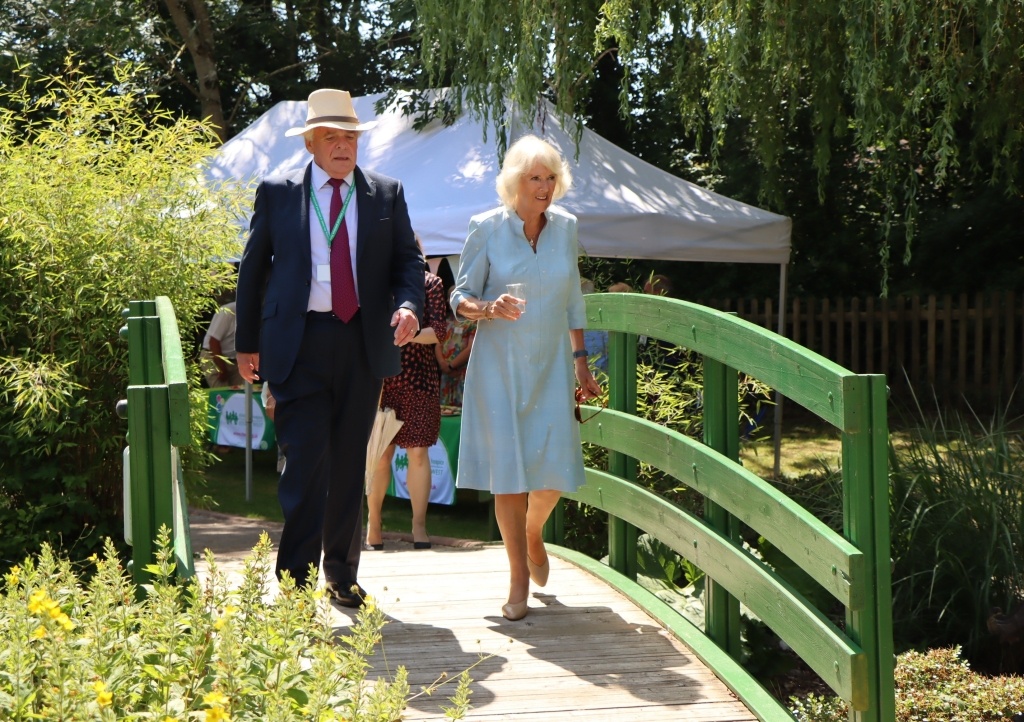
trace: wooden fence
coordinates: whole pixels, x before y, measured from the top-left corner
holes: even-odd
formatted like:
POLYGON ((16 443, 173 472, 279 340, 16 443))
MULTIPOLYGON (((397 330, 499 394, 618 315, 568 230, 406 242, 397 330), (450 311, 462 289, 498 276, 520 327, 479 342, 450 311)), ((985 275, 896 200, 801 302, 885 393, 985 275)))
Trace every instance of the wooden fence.
MULTIPOLYGON (((911 389, 923 403, 936 397, 944 406, 969 404, 978 411, 1014 407, 1018 411, 1024 403, 1024 389, 1016 388, 1024 376, 1024 299, 1013 292, 1001 292, 920 297, 902 295, 889 299, 869 298, 835 299, 796 298, 789 301, 782 335, 859 374, 885 373, 894 400, 909 403, 911 389)), ((763 301, 754 299, 697 301, 701 304, 730 313, 772 330, 778 330, 778 304, 770 298, 763 301)))

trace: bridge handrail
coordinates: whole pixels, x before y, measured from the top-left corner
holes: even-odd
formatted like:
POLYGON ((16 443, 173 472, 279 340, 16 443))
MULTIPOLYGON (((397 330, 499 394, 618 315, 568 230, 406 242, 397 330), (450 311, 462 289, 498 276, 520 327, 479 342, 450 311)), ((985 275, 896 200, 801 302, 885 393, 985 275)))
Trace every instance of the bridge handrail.
POLYGON ((163 381, 168 389, 170 430, 172 444, 179 446, 188 446, 191 442, 189 403, 189 390, 179 329, 173 307, 168 297, 160 296, 155 299, 157 315, 160 321, 161 343, 161 357, 163 372, 163 381))
POLYGON ((863 605, 862 592, 851 584, 851 579, 864 579, 864 556, 860 550, 766 481, 723 455, 676 431, 628 414, 608 409, 602 416, 602 424, 587 424, 580 429, 584 440, 624 454, 640 454, 640 458, 721 506, 752 528, 797 564, 819 584, 847 607, 858 609, 863 605))
MULTIPOLYGON (((609 567, 635 579, 637 528, 641 528, 702 569, 707 575, 705 636, 734 659, 739 659, 739 599, 769 626, 851 706, 854 722, 889 722, 895 718, 889 555, 886 392, 884 375, 857 375, 779 335, 726 313, 682 301, 646 295, 608 293, 587 295, 588 328, 610 331, 610 410, 581 428, 582 438, 609 449, 609 470, 587 469, 588 484, 570 497, 609 512, 609 567), (738 462, 738 374, 756 378, 834 426, 842 435, 843 534, 837 533, 738 462), (636 338, 638 334, 686 348, 704 356, 704 444, 634 416, 636 392, 636 338), (804 570, 846 608, 845 629, 838 627, 769 567, 739 544, 739 521, 755 530, 804 570), (651 464, 705 496, 707 509, 703 520, 635 484, 637 460, 651 464)), ((737 679, 735 666, 722 678, 762 720, 790 718, 782 704, 767 704, 753 679, 737 679)), ((557 525, 548 528, 548 541, 558 541, 557 525)), ((722 656, 704 660, 714 669, 722 656)))
POLYGON ((839 429, 846 430, 849 420, 845 418, 844 380, 858 375, 788 339, 728 313, 684 301, 640 294, 605 294, 587 295, 588 328, 631 333, 659 339, 715 359, 770 386, 839 429))

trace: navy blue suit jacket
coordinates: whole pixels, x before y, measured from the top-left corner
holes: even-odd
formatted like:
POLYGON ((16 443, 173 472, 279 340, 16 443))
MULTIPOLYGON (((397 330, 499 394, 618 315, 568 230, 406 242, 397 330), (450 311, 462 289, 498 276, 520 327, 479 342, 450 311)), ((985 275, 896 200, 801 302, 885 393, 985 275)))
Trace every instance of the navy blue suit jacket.
MULTIPOLYGON (((283 383, 292 371, 303 335, 312 276, 309 213, 312 162, 303 170, 264 179, 257 188, 249 237, 239 266, 236 305, 236 352, 259 353, 259 376, 272 383, 283 383)), ((394 179, 355 167, 354 175, 358 220, 356 260, 358 291, 366 351, 371 369, 378 379, 396 375, 401 371, 400 348, 394 345, 394 330, 389 323, 397 308, 407 308, 421 318, 424 304, 423 258, 416 243, 401 183, 394 179)))

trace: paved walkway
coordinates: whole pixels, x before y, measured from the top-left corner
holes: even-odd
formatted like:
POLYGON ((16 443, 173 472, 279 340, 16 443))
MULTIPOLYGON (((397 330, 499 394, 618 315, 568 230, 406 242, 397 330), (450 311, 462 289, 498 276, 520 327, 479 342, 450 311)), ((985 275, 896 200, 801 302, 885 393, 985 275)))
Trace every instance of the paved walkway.
MULTIPOLYGON (((372 678, 391 678, 398 665, 406 666, 412 691, 431 683, 443 672, 453 677, 473 665, 471 708, 466 720, 536 722, 576 718, 593 722, 655 722, 683 720, 690 722, 753 722, 755 718, 735 697, 684 645, 622 595, 566 560, 551 556, 551 577, 547 586, 531 595, 529 617, 514 623, 499 615, 507 587, 507 561, 502 545, 433 538, 433 550, 413 550, 410 537, 385 533, 386 551, 363 553, 360 581, 388 614, 380 652, 371 658, 372 678)), ((220 568, 232 578, 264 529, 276 541, 281 525, 197 510, 190 517, 193 551, 213 550, 220 568)), ((448 691, 412 699, 403 720, 443 720, 448 691)), ((339 633, 353 622, 353 610, 334 609, 339 633)), ((199 561, 196 573, 203 575, 205 564, 199 561)))

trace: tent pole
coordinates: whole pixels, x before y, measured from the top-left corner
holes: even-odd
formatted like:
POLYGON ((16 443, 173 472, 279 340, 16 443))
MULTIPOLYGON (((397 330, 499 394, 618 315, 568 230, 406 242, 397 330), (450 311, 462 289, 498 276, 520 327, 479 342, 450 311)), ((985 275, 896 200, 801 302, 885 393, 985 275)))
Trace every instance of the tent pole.
POLYGON ((245 502, 252 502, 252 485, 253 471, 252 448, 252 409, 253 393, 252 384, 246 380, 244 385, 245 401, 245 424, 246 432, 245 455, 245 502))
MULTIPOLYGON (((777 389, 775 395, 774 426, 774 475, 777 480, 781 475, 781 438, 783 407, 783 397, 777 389)), ((785 336, 785 307, 787 292, 787 272, 788 264, 780 264, 779 300, 777 333, 781 336, 785 336)))

